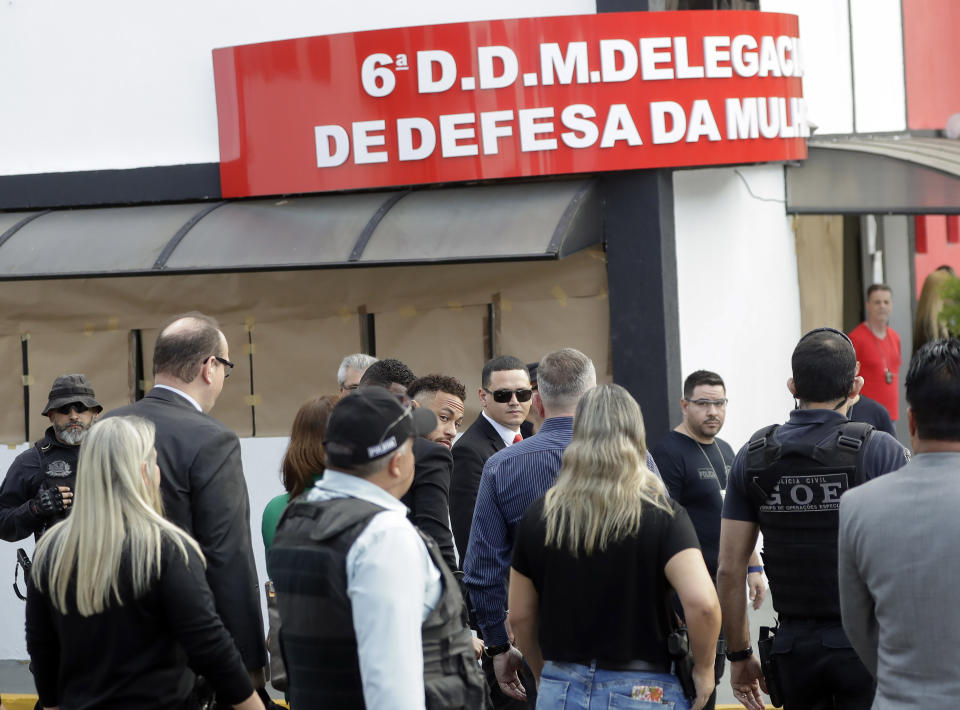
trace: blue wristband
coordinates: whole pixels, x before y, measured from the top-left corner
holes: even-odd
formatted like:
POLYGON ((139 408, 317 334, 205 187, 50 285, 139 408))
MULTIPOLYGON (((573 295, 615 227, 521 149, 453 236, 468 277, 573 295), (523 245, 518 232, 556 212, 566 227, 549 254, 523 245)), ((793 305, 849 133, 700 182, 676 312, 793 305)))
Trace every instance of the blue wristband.
POLYGON ((748 566, 748 574, 755 573, 763 573, 763 566, 748 566))

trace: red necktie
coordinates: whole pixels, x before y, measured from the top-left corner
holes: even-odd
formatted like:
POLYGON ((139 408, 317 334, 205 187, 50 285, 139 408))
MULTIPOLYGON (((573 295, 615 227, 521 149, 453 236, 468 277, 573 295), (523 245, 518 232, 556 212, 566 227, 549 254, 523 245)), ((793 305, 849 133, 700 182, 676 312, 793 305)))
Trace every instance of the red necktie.
POLYGON ((512 444, 515 444, 523 440, 522 434, 518 433, 517 433, 514 438, 512 444))

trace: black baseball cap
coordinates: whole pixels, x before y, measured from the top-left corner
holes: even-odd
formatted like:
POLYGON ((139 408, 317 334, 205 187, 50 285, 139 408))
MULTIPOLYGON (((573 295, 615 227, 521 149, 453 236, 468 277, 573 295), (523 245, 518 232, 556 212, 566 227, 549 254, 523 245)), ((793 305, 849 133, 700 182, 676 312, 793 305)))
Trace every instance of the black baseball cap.
POLYGON ((340 400, 333 409, 325 433, 326 460, 330 466, 347 469, 389 455, 411 437, 427 435, 437 427, 437 419, 433 412, 424 408, 405 406, 388 390, 378 387, 359 388, 349 396, 340 400))

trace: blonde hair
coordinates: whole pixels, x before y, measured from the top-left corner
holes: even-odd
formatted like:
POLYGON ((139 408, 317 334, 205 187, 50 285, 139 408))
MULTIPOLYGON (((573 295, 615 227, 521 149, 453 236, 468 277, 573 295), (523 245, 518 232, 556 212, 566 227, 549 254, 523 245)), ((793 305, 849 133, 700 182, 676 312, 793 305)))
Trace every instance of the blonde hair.
POLYGON ((642 512, 648 505, 674 515, 667 493, 661 481, 646 466, 645 430, 640 407, 625 389, 617 385, 601 385, 587 392, 579 402, 576 412, 572 442, 566 449, 556 485, 546 493, 544 505, 547 545, 568 551, 575 556, 582 550, 589 555, 640 531, 642 512))
POLYGON ((121 561, 128 560, 134 598, 141 597, 160 576, 162 540, 170 539, 186 558, 188 544, 203 558, 199 546, 187 533, 163 518, 161 496, 153 473, 157 455, 154 448, 155 430, 153 423, 138 417, 114 417, 95 423, 88 432, 80 449, 75 501, 71 514, 44 534, 37 545, 32 575, 38 589, 45 589, 54 607, 61 613, 68 613, 73 600, 82 617, 104 612, 113 600, 122 605, 120 593, 121 561))
POLYGON ((917 303, 913 337, 913 353, 917 352, 922 345, 933 340, 950 337, 946 324, 940 320, 940 314, 943 308, 943 288, 945 283, 956 278, 950 272, 943 269, 937 269, 929 274, 925 280, 917 303))

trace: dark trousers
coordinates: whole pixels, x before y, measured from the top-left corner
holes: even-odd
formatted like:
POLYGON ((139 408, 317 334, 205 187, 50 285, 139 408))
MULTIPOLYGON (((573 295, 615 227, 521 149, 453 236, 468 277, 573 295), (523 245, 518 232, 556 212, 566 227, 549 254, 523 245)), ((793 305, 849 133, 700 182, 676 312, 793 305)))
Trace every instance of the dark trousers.
POLYGON ((876 682, 854 651, 839 621, 795 620, 782 618, 771 649, 777 660, 784 699, 784 710, 870 710, 876 689, 876 682))
POLYGON ((533 710, 536 705, 537 692, 535 680, 531 670, 525 660, 521 670, 518 674, 527 694, 527 699, 523 701, 517 700, 505 695, 500 689, 495 673, 492 660, 484 654, 481 661, 484 674, 486 678, 494 710, 506 709, 511 710, 533 710))

